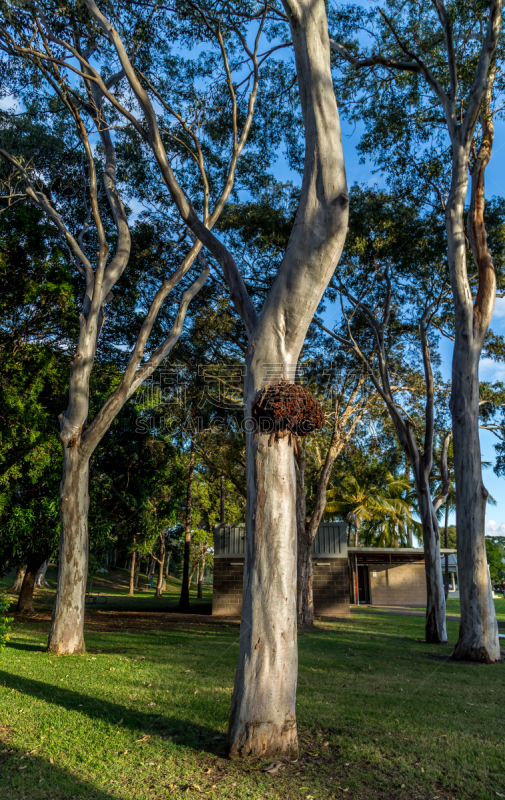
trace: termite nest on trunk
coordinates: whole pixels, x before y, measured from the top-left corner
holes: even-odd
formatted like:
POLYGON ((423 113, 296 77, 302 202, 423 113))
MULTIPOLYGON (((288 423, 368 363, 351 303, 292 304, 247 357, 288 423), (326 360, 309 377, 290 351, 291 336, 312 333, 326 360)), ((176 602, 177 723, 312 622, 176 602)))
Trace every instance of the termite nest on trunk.
POLYGON ((276 441, 287 436, 297 450, 296 437, 305 437, 315 430, 323 427, 325 419, 323 410, 320 403, 305 387, 282 380, 279 384, 268 385, 256 395, 252 409, 252 415, 255 425, 255 433, 270 434, 268 445, 270 446, 276 441))

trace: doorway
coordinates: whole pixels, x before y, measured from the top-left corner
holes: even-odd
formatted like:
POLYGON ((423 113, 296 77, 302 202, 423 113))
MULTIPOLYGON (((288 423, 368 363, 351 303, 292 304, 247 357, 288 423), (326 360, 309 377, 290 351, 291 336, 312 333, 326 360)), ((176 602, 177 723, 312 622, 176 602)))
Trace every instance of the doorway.
POLYGON ((358 565, 358 595, 360 604, 370 604, 370 592, 369 569, 368 565, 358 565))

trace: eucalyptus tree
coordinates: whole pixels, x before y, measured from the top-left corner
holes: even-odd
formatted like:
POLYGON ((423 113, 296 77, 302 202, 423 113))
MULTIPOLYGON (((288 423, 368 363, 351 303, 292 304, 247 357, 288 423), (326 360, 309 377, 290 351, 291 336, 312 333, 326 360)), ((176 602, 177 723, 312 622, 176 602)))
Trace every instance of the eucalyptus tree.
MULTIPOLYGON (((351 225, 341 272, 335 279, 342 297, 342 321, 339 333, 324 329, 334 338, 350 349, 360 361, 377 393, 385 403, 400 444, 406 455, 413 474, 424 544, 427 597, 426 622, 426 641, 438 643, 447 642, 445 598, 442 575, 437 511, 444 504, 450 488, 447 467, 447 450, 451 435, 445 434, 441 458, 441 488, 433 500, 430 480, 437 429, 444 426, 446 387, 432 367, 432 353, 437 340, 433 333, 433 322, 444 315, 447 294, 444 240, 437 218, 421 217, 396 198, 372 190, 364 191, 354 188, 352 194, 354 201, 351 225), (424 402, 424 409, 412 414, 416 401, 418 406, 424 402)), ((440 358, 435 352, 435 363, 440 358)))
MULTIPOLYGON (((304 170, 299 204, 285 255, 260 311, 254 306, 236 261, 222 241, 211 231, 219 214, 209 215, 204 203, 201 216, 173 170, 156 109, 164 107, 163 96, 156 88, 156 70, 141 69, 126 20, 128 10, 105 4, 100 8, 91 0, 84 1, 95 26, 93 30, 93 59, 84 46, 77 47, 60 19, 54 31, 43 18, 38 21, 45 35, 80 66, 72 66, 81 78, 91 76, 97 91, 131 128, 142 147, 150 150, 159 175, 186 226, 214 258, 247 333, 246 374, 244 382, 244 401, 247 424, 247 549, 244 579, 243 620, 228 739, 230 754, 291 755, 298 752, 295 706, 297 663, 296 608, 296 481, 292 442, 287 436, 275 437, 252 429, 252 411, 257 393, 268 383, 265 365, 276 365, 279 378, 291 379, 308 327, 339 258, 347 229, 348 199, 338 114, 330 67, 330 50, 326 13, 323 1, 287 0, 281 17, 268 6, 250 9, 250 22, 245 21, 242 8, 233 18, 233 8, 224 7, 217 13, 203 5, 188 4, 189 30, 202 20, 224 54, 224 28, 226 19, 226 37, 236 37, 247 56, 254 88, 248 99, 244 127, 240 135, 236 86, 226 58, 223 77, 230 93, 229 113, 232 121, 233 163, 242 147, 250 123, 259 72, 258 45, 269 14, 283 38, 283 44, 293 46, 305 142, 304 170), (94 65, 98 52, 106 53, 110 68, 123 75, 128 102, 111 90, 94 65)), ((155 18, 164 11, 154 7, 147 12, 155 18)))
POLYGON ((492 256, 486 240, 484 176, 491 157, 494 134, 494 117, 501 107, 502 75, 501 0, 492 0, 476 7, 471 3, 445 5, 443 0, 420 3, 390 0, 371 10, 348 6, 335 13, 332 46, 346 78, 344 89, 355 111, 367 126, 362 146, 395 184, 405 186, 409 197, 430 202, 445 216, 448 262, 453 299, 455 326, 451 401, 456 482, 458 486, 457 502, 461 611, 461 627, 454 657, 489 662, 499 660, 500 654, 497 623, 486 561, 484 530, 487 493, 482 481, 479 434, 479 361, 494 307, 496 279, 492 256), (468 259, 464 209, 470 179, 470 199, 466 229, 475 264, 468 259))
POLYGON ((200 191, 201 231, 213 228, 232 190, 239 158, 244 150, 251 127, 259 80, 258 45, 264 15, 260 15, 254 52, 239 34, 231 45, 225 42, 219 26, 209 27, 205 18, 188 12, 191 19, 181 28, 178 15, 159 9, 154 20, 150 9, 133 7, 125 10, 122 19, 127 48, 94 4, 84 7, 49 3, 4 4, 5 23, 0 27, 0 44, 17 71, 16 89, 41 85, 49 112, 56 107, 74 127, 75 137, 84 157, 81 173, 84 184, 81 224, 72 228, 44 190, 44 181, 33 163, 27 165, 4 149, 1 154, 17 176, 16 199, 38 204, 60 232, 73 267, 83 275, 86 284, 78 347, 71 366, 69 407, 60 417, 64 464, 61 498, 62 528, 59 583, 48 648, 61 653, 79 652, 84 646, 82 634, 87 551, 88 472, 91 455, 118 412, 135 391, 162 363, 179 337, 189 303, 208 277, 208 267, 193 230, 191 246, 184 246, 185 231, 194 227, 183 213, 182 237, 172 215, 164 219, 174 230, 173 252, 183 260, 171 276, 163 276, 153 291, 129 359, 117 388, 108 398, 91 423, 87 423, 89 379, 104 319, 104 307, 128 266, 131 250, 131 232, 123 196, 129 196, 119 173, 117 153, 128 135, 136 134, 142 147, 154 152, 176 206, 197 217, 173 171, 189 177, 189 188, 200 191), (197 258, 202 264, 200 275, 184 290, 172 328, 154 350, 144 357, 153 327, 168 295, 181 281, 186 281, 197 258), (186 78, 184 58, 169 58, 165 33, 174 44, 189 40, 207 44, 217 52, 198 70, 189 70, 191 80, 178 95, 177 67, 186 78), (200 139, 213 140, 215 118, 229 101, 233 113, 218 122, 231 131, 220 151, 221 169, 210 172, 205 169, 205 150, 200 139), (240 65, 252 68, 249 84, 237 104, 227 47, 241 51, 240 65), (216 69, 227 74, 223 92, 213 95, 216 69), (121 121, 128 127, 120 143, 112 130, 121 121), (150 81, 161 74, 160 88, 169 90, 159 93, 150 81), (111 235, 107 237, 104 219, 111 219, 111 235), (100 198, 99 179, 102 179, 106 196, 100 198), (157 118, 150 96, 162 110, 157 118), (199 97, 199 112, 195 115, 195 96, 199 97), (109 68, 117 60, 117 72, 109 68), (167 148, 176 144, 171 154, 167 148))

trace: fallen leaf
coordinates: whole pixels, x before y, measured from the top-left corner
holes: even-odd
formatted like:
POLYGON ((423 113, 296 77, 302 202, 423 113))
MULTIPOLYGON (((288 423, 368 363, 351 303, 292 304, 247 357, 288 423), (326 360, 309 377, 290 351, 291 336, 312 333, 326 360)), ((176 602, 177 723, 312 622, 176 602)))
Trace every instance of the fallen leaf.
POLYGON ((263 770, 266 772, 273 774, 280 770, 280 769, 284 767, 283 763, 279 761, 276 761, 271 764, 266 768, 263 770))

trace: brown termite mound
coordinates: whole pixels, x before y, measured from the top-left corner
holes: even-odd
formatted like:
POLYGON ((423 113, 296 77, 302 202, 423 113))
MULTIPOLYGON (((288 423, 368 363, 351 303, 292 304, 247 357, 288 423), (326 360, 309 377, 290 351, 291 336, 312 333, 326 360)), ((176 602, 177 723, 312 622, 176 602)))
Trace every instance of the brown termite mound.
POLYGON ((252 413, 257 433, 270 433, 269 447, 277 440, 288 436, 296 449, 296 436, 304 437, 316 430, 323 427, 325 419, 323 410, 319 402, 305 387, 282 380, 279 384, 268 385, 257 394, 253 404, 252 413))

